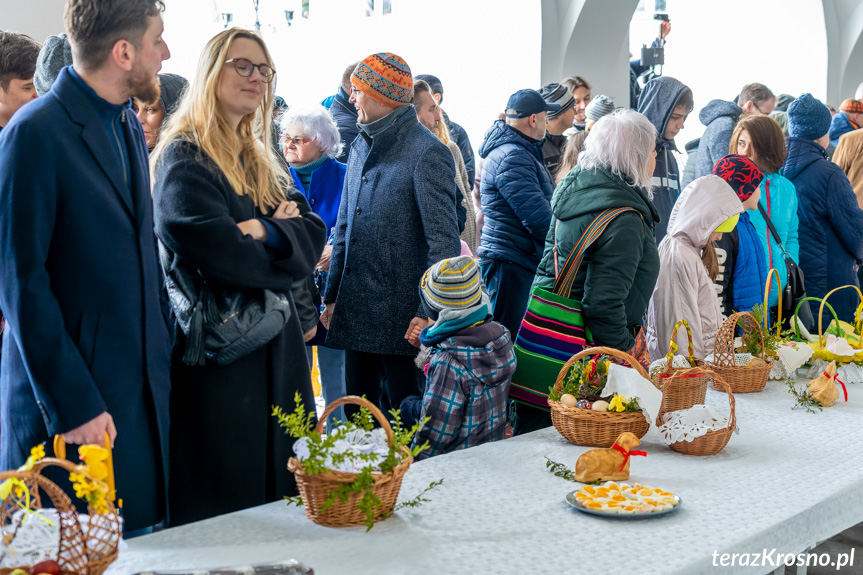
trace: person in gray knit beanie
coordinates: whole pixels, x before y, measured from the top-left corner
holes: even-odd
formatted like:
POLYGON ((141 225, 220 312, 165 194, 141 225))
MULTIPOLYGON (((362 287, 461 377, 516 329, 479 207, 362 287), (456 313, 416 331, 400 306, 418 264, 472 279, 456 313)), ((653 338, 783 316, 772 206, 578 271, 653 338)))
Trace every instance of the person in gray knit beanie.
POLYGON ((600 94, 600 95, 595 96, 587 106, 586 111, 586 127, 588 129, 599 120, 599 119, 615 110, 615 105, 612 99, 604 95, 600 94))
POLYGON ((66 66, 72 65, 72 55, 70 42, 66 33, 55 36, 49 36, 43 44, 37 60, 34 78, 34 84, 39 97, 49 92, 61 69, 66 66))

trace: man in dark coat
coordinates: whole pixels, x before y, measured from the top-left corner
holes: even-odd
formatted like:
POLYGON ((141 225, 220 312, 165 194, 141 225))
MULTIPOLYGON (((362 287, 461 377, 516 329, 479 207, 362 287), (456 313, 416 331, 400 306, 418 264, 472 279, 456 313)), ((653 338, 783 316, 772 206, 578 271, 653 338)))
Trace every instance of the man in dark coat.
POLYGON ((506 107, 506 121, 497 120, 487 133, 478 153, 484 160, 481 184, 481 202, 485 220, 478 249, 483 279, 489 292, 494 319, 516 334, 524 315, 536 269, 542 255, 545 239, 552 217, 550 204, 555 182, 543 163, 541 141, 546 132, 547 112, 560 110, 559 105, 546 102, 537 90, 520 90, 511 96, 506 107))
POLYGON ((655 233, 657 244, 665 237, 672 209, 681 190, 679 168, 673 153, 677 151, 674 139, 683 127, 686 120, 694 105, 692 91, 685 85, 672 77, 660 76, 649 81, 645 86, 639 98, 638 111, 647 117, 657 130, 656 163, 653 178, 653 201, 661 220, 655 225, 655 233))
POLYGON ((0 368, 0 398, 2 429, 0 468, 9 469, 23 465, 31 447, 61 434, 68 444, 102 444, 106 433, 114 443, 113 459, 118 495, 125 498, 126 529, 133 532, 164 520, 168 417, 170 337, 160 303, 161 283, 153 226, 147 151, 142 128, 127 104, 131 96, 150 102, 159 97, 158 70, 170 54, 162 39, 161 1, 147 0, 107 3, 91 0, 69 0, 65 11, 76 67, 63 68, 51 92, 20 111, 0 137, 0 305, 9 319, 0 368), (105 48, 105 35, 120 39, 105 48), (46 146, 45 134, 51 134, 51 145, 46 146))
MULTIPOLYGON (((807 296, 822 298, 832 289, 846 285, 858 285, 856 267, 863 264, 863 212, 858 205, 852 186, 840 167, 826 159, 825 149, 829 142, 830 112, 824 104, 807 93, 796 99, 788 108, 790 138, 787 139, 788 155, 781 173, 794 184, 798 197, 800 267, 805 277, 807 296)), ((829 303, 835 310, 839 319, 850 322, 859 302, 858 296, 851 290, 841 290, 830 297, 829 303)), ((817 302, 809 302, 815 315, 818 311, 817 302)), ((824 329, 831 320, 825 313, 824 329)))
POLYGON ((357 105, 360 131, 349 157, 328 280, 324 296, 326 307, 321 319, 328 331, 327 344, 345 349, 346 393, 367 396, 385 410, 398 407, 406 396, 420 394, 422 373, 414 364, 419 331, 429 323, 417 290, 424 271, 440 260, 459 255, 460 247, 456 207, 455 166, 449 149, 419 123, 411 101, 413 94, 413 82, 409 66, 396 54, 378 53, 363 60, 353 73, 351 101, 357 105))
MULTIPOLYGON (((463 127, 451 120, 444 110, 442 111, 444 120, 450 133, 451 138, 458 146, 464 160, 469 182, 473 182, 476 174, 474 153, 468 136, 463 127)), ((427 74, 416 75, 416 80, 422 80, 428 83, 432 90, 432 95, 439 106, 442 106, 443 97, 444 93, 442 84, 439 78, 433 75, 427 74)))
POLYGON ((344 145, 341 152, 335 159, 342 163, 347 163, 347 158, 353 142, 359 133, 357 111, 356 107, 350 100, 351 83, 350 78, 359 62, 353 62, 344 71, 340 85, 329 108, 331 115, 336 122, 342 141, 344 145))

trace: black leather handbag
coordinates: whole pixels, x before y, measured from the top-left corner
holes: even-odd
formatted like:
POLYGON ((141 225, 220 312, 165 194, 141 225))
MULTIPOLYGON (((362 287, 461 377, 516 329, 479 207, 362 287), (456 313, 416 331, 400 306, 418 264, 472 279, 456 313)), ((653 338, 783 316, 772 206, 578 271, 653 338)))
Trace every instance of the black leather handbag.
POLYGON ((191 365, 205 365, 208 360, 218 365, 227 365, 264 346, 280 333, 291 317, 291 299, 287 294, 265 289, 234 289, 212 288, 199 272, 171 253, 163 244, 159 242, 160 261, 164 272, 166 290, 173 313, 187 340, 182 362, 191 365))
MULTIPOLYGON (((803 272, 786 251, 775 227, 761 204, 759 203, 759 210, 776 242, 783 253, 788 276, 786 284, 783 290, 783 304, 782 314, 784 319, 783 324, 790 321, 799 302, 806 297, 806 293, 803 272)), ((815 326, 815 321, 808 304, 800 307, 798 318, 802 325, 810 332, 815 326)))

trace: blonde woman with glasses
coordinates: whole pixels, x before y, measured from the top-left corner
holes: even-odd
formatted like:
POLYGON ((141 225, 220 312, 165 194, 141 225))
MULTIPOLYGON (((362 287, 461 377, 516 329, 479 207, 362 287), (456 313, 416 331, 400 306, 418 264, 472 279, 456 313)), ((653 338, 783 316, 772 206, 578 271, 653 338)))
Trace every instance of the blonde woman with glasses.
MULTIPOLYGON (((254 290, 264 288, 289 295, 294 280, 309 276, 320 258, 326 237, 326 226, 310 209, 303 195, 296 192, 282 163, 264 142, 271 142, 271 119, 276 71, 264 41, 254 32, 233 28, 220 33, 208 42, 200 58, 196 75, 152 155, 156 234, 172 258, 168 271, 179 265, 200 274, 212 290, 254 290)), ((279 334, 264 346, 227 365, 187 365, 181 360, 187 341, 178 329, 172 369, 170 459, 170 513, 173 526, 273 501, 297 491, 286 465, 292 446, 269 413, 273 404, 291 409, 295 392, 300 392, 308 410, 314 410, 313 395, 298 314, 292 305, 292 317, 279 334)))

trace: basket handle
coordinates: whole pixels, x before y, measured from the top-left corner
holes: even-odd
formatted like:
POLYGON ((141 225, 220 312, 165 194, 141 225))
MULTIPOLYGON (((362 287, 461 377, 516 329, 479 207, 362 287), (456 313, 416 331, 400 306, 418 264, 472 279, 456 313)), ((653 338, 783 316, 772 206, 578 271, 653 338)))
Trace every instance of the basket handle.
MULTIPOLYGON (((108 472, 105 482, 109 490, 109 499, 113 502, 116 498, 115 480, 114 475, 113 457, 110 437, 107 431, 105 433, 102 447, 107 450, 108 456, 105 462, 108 472)), ((54 435, 53 445, 54 455, 60 460, 66 460, 66 443, 62 435, 54 435)), ((74 472, 74 469, 69 470, 74 472)))
MULTIPOLYGON (((720 376, 712 370, 706 369, 699 367, 695 367, 681 371, 671 378, 664 384, 663 393, 664 394, 677 385, 685 385, 684 380, 689 376, 706 375, 719 382, 729 397, 729 403, 731 410, 729 420, 728 428, 733 430, 736 426, 735 411, 735 398, 728 383, 720 376)), ((662 418, 667 411, 661 409, 657 416, 657 426, 662 425, 662 418)))
POLYGON ((329 415, 337 408, 343 405, 349 404, 358 405, 369 410, 385 431, 390 447, 394 447, 394 435, 390 424, 379 408, 365 398, 353 395, 349 395, 340 398, 332 402, 326 407, 318 421, 315 428, 315 432, 319 434, 323 433, 323 426, 329 415))
MULTIPOLYGON (((861 301, 860 305, 855 312, 854 323, 854 327, 859 334, 863 325, 863 319, 861 319, 861 308, 863 308, 863 294, 857 286, 851 285, 846 285, 835 288, 827 293, 822 300, 819 310, 818 320, 819 336, 819 346, 823 347, 824 341, 822 326, 823 309, 829 296, 835 292, 847 288, 852 288, 856 290, 861 301)), ((834 319, 838 322, 835 312, 833 312, 834 319)), ((848 345, 852 345, 850 341, 848 345)))
POLYGON ((771 268, 768 273, 766 282, 763 308, 764 322, 764 331, 769 333, 769 309, 768 305, 770 292, 772 285, 771 279, 775 278, 778 292, 778 307, 777 330, 777 337, 781 337, 782 311, 782 292, 781 279, 778 272, 775 268, 771 268))
POLYGON ((646 379, 650 379, 647 372, 635 358, 624 352, 608 347, 595 347, 591 348, 587 348, 572 356, 564 365, 561 369, 557 377, 554 387, 555 392, 561 392, 563 382, 570 368, 582 358, 594 355, 609 355, 615 357, 624 361, 636 370, 640 375, 646 379))
MULTIPOLYGON (((799 327, 799 309, 805 302, 810 301, 817 301, 819 302, 824 301, 820 298, 812 297, 807 297, 801 299, 798 303, 793 316, 795 329, 795 335, 799 340, 801 337, 799 327)), ((834 319, 838 322, 838 317, 833 308, 828 302, 826 306, 831 313, 834 319)))
POLYGON ((714 364, 721 366, 735 366, 735 355, 734 342, 735 330, 739 320, 743 319, 743 336, 745 337, 748 332, 757 330, 761 343, 761 352, 760 357, 764 358, 764 348, 763 333, 759 324, 751 313, 747 312, 738 312, 729 316, 721 326, 715 341, 714 352, 714 364))
POLYGON ((715 382, 718 382, 726 392, 729 398, 730 414, 728 420, 727 429, 733 431, 736 427, 736 415, 735 411, 736 403, 735 398, 730 386, 719 374, 712 370, 707 369, 702 371, 707 375, 715 382))
POLYGON ((690 326, 686 319, 681 319, 675 324, 671 334, 669 350, 665 357, 667 361, 663 371, 666 372, 671 371, 672 363, 674 355, 678 348, 676 341, 678 330, 681 325, 685 327, 687 333, 688 343, 688 360, 692 368, 697 366, 694 354, 693 339, 690 326))

